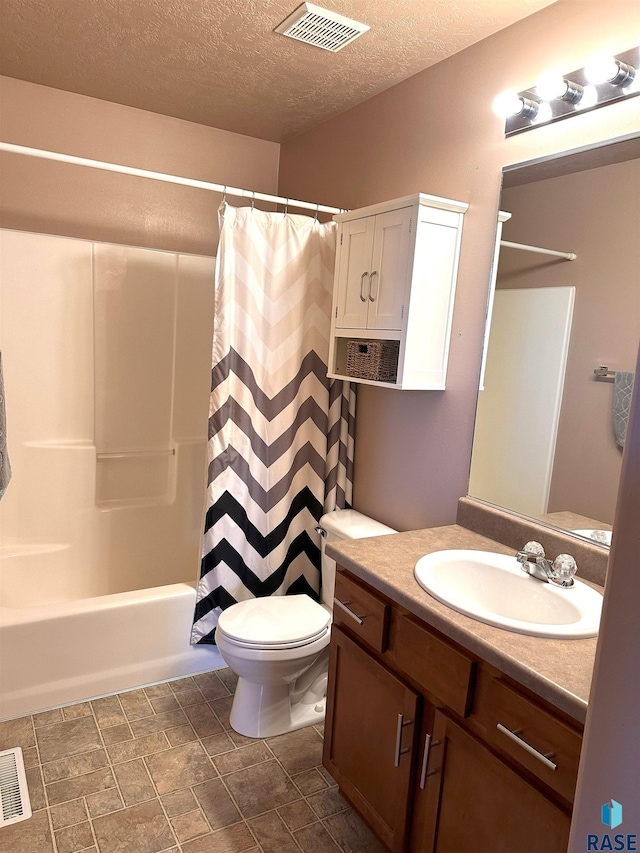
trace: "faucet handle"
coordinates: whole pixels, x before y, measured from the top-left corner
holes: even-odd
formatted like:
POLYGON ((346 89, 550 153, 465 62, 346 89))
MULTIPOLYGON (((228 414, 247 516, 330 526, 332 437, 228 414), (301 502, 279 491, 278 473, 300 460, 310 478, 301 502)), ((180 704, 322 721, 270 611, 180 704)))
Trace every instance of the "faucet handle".
POLYGON ((529 541, 531 542, 526 543, 522 550, 525 553, 537 558, 538 557, 545 558, 545 551, 542 545, 538 542, 534 541, 529 541))
POLYGON ((574 576, 577 572, 577 565, 575 560, 570 554, 561 554, 554 560, 553 567, 553 576, 551 579, 556 583, 564 587, 570 587, 574 585, 574 576))
POLYGON ((515 556, 523 571, 531 575, 534 566, 545 561, 545 552, 543 546, 539 543, 535 541, 530 541, 524 545, 523 549, 517 552, 515 556))

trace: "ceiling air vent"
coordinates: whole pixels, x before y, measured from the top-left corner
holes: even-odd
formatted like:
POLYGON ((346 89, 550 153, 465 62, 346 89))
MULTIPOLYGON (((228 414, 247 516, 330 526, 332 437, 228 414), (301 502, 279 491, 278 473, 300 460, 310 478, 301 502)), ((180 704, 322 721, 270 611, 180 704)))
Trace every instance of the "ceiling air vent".
POLYGON ((337 52, 368 30, 369 26, 345 17, 326 9, 305 2, 300 6, 275 29, 275 31, 289 37, 332 52, 337 52))

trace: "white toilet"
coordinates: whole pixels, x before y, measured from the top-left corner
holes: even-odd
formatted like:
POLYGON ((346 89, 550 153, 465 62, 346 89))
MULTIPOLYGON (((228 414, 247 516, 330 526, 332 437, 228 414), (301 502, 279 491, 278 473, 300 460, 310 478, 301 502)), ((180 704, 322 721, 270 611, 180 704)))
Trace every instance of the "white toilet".
POLYGON ((390 534, 396 531, 353 510, 337 510, 323 516, 319 522, 322 533, 322 604, 315 603, 308 595, 275 596, 239 602, 222 612, 216 630, 216 641, 223 659, 239 677, 230 715, 230 723, 234 730, 246 736, 259 738, 285 733, 323 720, 325 715, 328 656, 336 565, 325 553, 325 543, 390 534))

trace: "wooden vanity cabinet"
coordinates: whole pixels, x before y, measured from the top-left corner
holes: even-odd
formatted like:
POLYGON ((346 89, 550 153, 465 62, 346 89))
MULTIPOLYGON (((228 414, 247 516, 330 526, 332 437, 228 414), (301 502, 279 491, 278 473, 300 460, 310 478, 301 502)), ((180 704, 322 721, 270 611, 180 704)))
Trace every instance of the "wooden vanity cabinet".
POLYGON ((412 772, 411 754, 414 750, 419 695, 338 628, 334 626, 331 640, 328 694, 328 705, 331 709, 326 718, 324 764, 337 781, 343 793, 388 848, 398 852, 406 849, 408 831, 412 772))
POLYGON ((334 607, 323 762, 348 800, 392 853, 559 853, 566 850, 581 741, 579 728, 559 718, 547 704, 527 694, 501 674, 340 568, 335 597, 343 606, 334 607), (357 620, 350 613, 349 602, 355 602, 357 620), (515 734, 506 736, 498 724, 515 734))
POLYGON ((414 805, 414 825, 410 850, 414 853, 429 851, 439 853, 559 853, 567 848, 570 820, 568 815, 458 724, 438 709, 434 721, 432 747, 425 789, 418 792, 414 805))

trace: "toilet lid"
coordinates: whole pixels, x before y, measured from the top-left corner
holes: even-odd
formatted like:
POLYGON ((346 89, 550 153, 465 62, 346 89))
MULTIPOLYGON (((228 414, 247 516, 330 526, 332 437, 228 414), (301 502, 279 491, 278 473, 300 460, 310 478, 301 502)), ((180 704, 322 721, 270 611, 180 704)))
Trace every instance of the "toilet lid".
POLYGON ((259 598, 240 602, 223 611, 218 620, 218 626, 228 637, 241 643, 254 644, 265 647, 300 644, 312 641, 326 632, 330 619, 330 612, 304 594, 298 595, 259 598))

